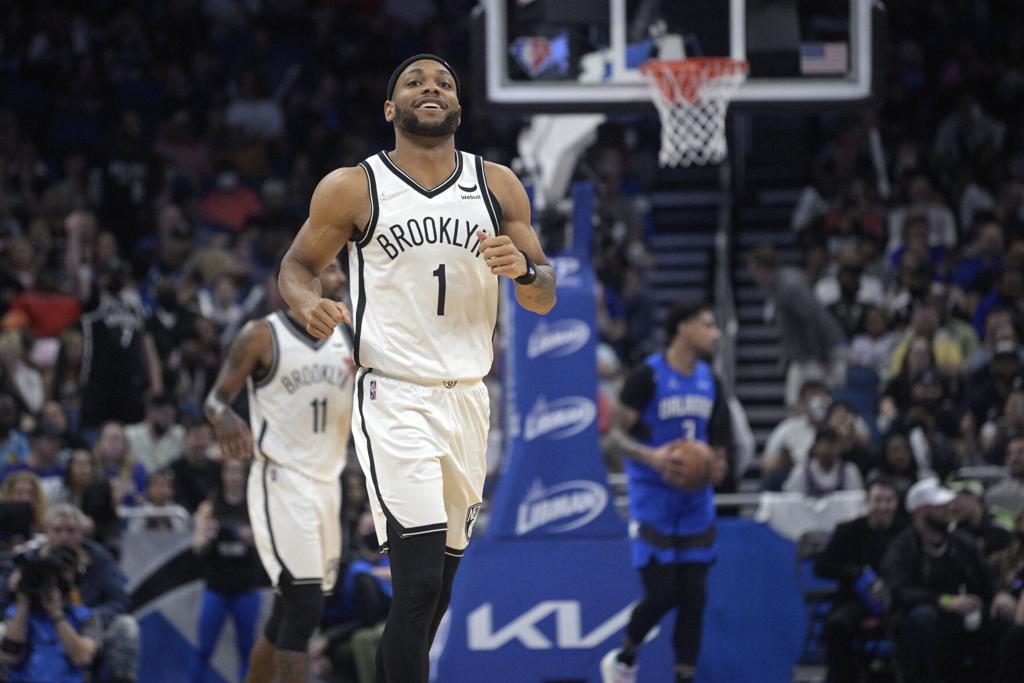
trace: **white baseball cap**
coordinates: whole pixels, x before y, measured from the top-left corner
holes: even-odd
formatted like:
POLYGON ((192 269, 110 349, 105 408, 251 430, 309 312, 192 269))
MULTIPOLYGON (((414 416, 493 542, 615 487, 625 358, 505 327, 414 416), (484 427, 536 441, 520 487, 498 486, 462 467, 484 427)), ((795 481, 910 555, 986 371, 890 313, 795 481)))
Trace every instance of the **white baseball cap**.
POLYGON ((912 513, 919 508, 926 506, 943 506, 956 499, 956 493, 940 484, 938 479, 934 477, 929 477, 916 482, 908 491, 906 499, 906 507, 908 512, 912 513))

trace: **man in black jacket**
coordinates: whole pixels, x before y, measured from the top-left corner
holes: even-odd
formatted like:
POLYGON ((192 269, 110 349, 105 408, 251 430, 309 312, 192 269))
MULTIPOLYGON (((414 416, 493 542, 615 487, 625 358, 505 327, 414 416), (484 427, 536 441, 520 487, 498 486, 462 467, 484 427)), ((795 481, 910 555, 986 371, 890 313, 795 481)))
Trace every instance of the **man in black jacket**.
POLYGON ((826 621, 825 634, 829 683, 859 681, 862 665, 854 651, 854 640, 864 629, 865 619, 881 618, 883 602, 883 584, 878 575, 887 549, 906 524, 897 515, 899 497, 894 484, 887 479, 879 478, 869 483, 867 494, 867 515, 838 525, 816 563, 815 572, 822 577, 837 580, 839 584, 836 599, 826 621))
POLYGON ((956 494, 941 486, 936 478, 928 478, 915 483, 907 493, 906 506, 913 523, 894 540, 883 561, 882 575, 891 593, 895 644, 904 683, 932 683, 949 678, 938 674, 959 673, 969 677, 964 680, 985 680, 994 658, 994 636, 991 623, 987 617, 993 594, 992 580, 976 542, 961 532, 949 532, 949 504, 956 494))

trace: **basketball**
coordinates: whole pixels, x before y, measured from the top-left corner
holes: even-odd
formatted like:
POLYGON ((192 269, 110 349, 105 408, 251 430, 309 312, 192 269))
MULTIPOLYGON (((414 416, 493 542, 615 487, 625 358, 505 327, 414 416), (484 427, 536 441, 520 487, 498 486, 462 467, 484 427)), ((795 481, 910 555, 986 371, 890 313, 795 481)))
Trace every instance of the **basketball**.
POLYGON ((673 444, 670 452, 672 460, 672 475, 669 484, 687 491, 696 491, 707 485, 710 479, 710 468, 714 455, 709 446, 701 442, 685 440, 679 440, 673 444))

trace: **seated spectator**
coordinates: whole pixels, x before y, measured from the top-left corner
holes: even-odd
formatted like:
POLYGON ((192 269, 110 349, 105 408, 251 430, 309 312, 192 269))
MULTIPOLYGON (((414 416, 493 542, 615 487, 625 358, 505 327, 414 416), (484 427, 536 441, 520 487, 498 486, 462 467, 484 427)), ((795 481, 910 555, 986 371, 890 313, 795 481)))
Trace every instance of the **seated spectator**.
POLYGON ((38 415, 42 407, 45 398, 44 385, 41 373, 26 361, 23 342, 18 332, 8 332, 0 335, 0 387, 15 398, 21 409, 33 415, 38 415))
POLYGON ((896 280, 890 287, 886 294, 886 305, 890 317, 898 327, 902 327, 909 323, 913 307, 917 302, 924 301, 942 287, 934 282, 932 269, 927 256, 915 251, 906 251, 901 258, 896 280))
POLYGON ((893 540, 883 560, 881 574, 891 594, 891 617, 900 672, 904 683, 932 683, 946 677, 939 674, 967 669, 968 680, 984 680, 991 671, 995 647, 993 626, 987 615, 993 595, 993 584, 985 560, 973 539, 959 532, 949 532, 949 505, 957 494, 941 486, 936 478, 926 478, 916 483, 907 494, 906 506, 913 523, 893 540))
POLYGON ((1006 449, 1010 440, 1019 436, 1024 436, 1024 389, 1011 391, 1006 398, 1001 417, 986 422, 981 428, 979 435, 981 449, 986 455, 987 461, 994 464, 1001 464, 1005 462, 1006 449))
POLYGON ((1019 327, 1024 320, 1024 266, 1024 253, 1011 249, 993 290, 978 303, 973 322, 979 335, 984 334, 983 324, 990 309, 999 307, 1006 308, 1010 313, 1014 325, 1019 327))
POLYGON ((900 501, 904 500, 906 494, 910 488, 919 478, 918 467, 909 442, 906 436, 900 432, 893 431, 884 436, 882 440, 882 455, 878 466, 869 473, 868 479, 883 477, 892 483, 899 495, 900 501))
POLYGON ((6 627, 0 652, 0 661, 9 666, 4 680, 10 683, 34 683, 44 681, 64 683, 84 683, 97 652, 102 635, 102 625, 94 611, 78 603, 76 585, 78 558, 71 548, 59 548, 45 556, 23 556, 11 578, 11 590, 14 594, 14 602, 5 611, 6 627))
POLYGON ((38 477, 48 502, 51 504, 58 501, 63 483, 64 469, 59 462, 59 457, 62 445, 60 432, 46 422, 39 424, 33 432, 31 440, 31 451, 25 462, 0 468, 0 483, 11 473, 21 471, 29 471, 38 477))
POLYGON ((827 388, 821 381, 811 380, 804 383, 800 390, 796 414, 784 420, 772 430, 767 441, 761 462, 761 469, 764 476, 764 486, 766 490, 779 490, 794 466, 804 462, 813 444, 817 427, 825 422, 831 401, 827 388))
POLYGON ((245 679, 248 666, 249 655, 255 641, 257 622, 260 610, 260 597, 257 590, 262 576, 261 565, 255 549, 246 500, 247 464, 237 460, 225 460, 222 464, 222 486, 216 494, 200 505, 196 513, 193 551, 202 560, 206 584, 199 616, 196 657, 192 665, 190 679, 191 683, 202 683, 207 680, 210 659, 227 615, 231 614, 234 621, 239 659, 239 680, 245 679))
POLYGON ((135 533, 143 531, 164 531, 183 532, 189 529, 189 514, 184 508, 173 501, 174 489, 174 475, 169 469, 159 471, 151 475, 148 480, 145 495, 141 505, 142 512, 152 513, 146 516, 132 518, 128 526, 129 531, 135 533))
POLYGON ((976 220, 976 237, 964 250, 963 257, 957 265, 953 275, 953 283, 963 291, 967 291, 977 279, 994 276, 1002 270, 1004 261, 1004 239, 1002 227, 990 213, 976 220))
POLYGON ((1014 342, 1007 340, 997 342, 993 351, 993 357, 987 369, 983 368, 969 379, 967 392, 970 409, 977 424, 982 425, 990 421, 995 421, 1000 418, 1008 396, 1011 392, 1024 389, 1024 365, 1020 359, 1018 345, 1014 342))
POLYGON ((864 317, 869 306, 883 304, 883 285, 878 279, 863 274, 859 254, 855 246, 842 250, 837 258, 836 270, 827 274, 815 284, 815 295, 821 303, 825 305, 839 323, 847 338, 852 338, 863 325, 864 317))
POLYGON ((193 513, 201 502, 209 498, 218 486, 220 479, 220 464, 210 458, 211 452, 216 452, 212 428, 203 418, 195 418, 188 424, 184 442, 184 452, 182 457, 174 461, 169 468, 174 475, 175 501, 193 513))
MULTIPOLYGON (((924 337, 913 337, 895 375, 886 383, 879 408, 881 428, 886 431, 894 419, 910 407, 911 399, 911 386, 914 378, 922 376, 925 371, 936 369, 931 343, 924 337)), ((952 394, 953 390, 947 377, 942 377, 940 381, 946 385, 947 393, 952 394)))
POLYGON ((113 492, 114 500, 117 505, 135 505, 140 503, 144 495, 148 478, 147 471, 143 465, 135 461, 134 454, 126 437, 126 429, 116 422, 107 422, 102 426, 95 448, 96 458, 100 467, 113 492))
POLYGON ((1014 518, 1024 511, 1024 435, 1014 437, 1007 443, 1005 455, 1005 463, 1007 470, 1007 477, 993 485, 985 494, 985 503, 995 515, 1003 517, 1014 518))
POLYGON ((892 430, 906 433, 920 476, 936 475, 944 479, 963 464, 948 435, 943 429, 956 430, 960 424, 959 414, 947 405, 940 382, 933 371, 926 371, 914 380, 911 390, 913 402, 892 424, 892 430))
POLYGON ((819 497, 840 491, 863 490, 863 481, 856 465, 841 459, 841 444, 839 436, 832 428, 826 426, 817 430, 809 458, 804 462, 796 465, 783 486, 783 491, 800 493, 813 497, 819 497))
POLYGON ((904 225, 905 238, 904 243, 893 251, 890 258, 894 270, 898 267, 904 254, 908 252, 914 252, 928 258, 934 278, 944 282, 947 280, 948 271, 947 267, 948 251, 946 247, 940 244, 929 245, 928 224, 928 217, 918 214, 907 216, 904 225))
POLYGON ((17 502, 30 504, 32 508, 33 524, 32 530, 37 533, 41 533, 44 529, 44 521, 47 509, 47 502, 39 478, 30 471, 20 471, 10 474, 0 485, 0 502, 17 502))
POLYGON ((956 247, 957 235, 955 218, 953 212, 940 198, 927 174, 918 170, 910 180, 907 189, 907 204, 889 212, 889 250, 894 251, 906 242, 906 227, 913 217, 922 216, 927 226, 927 245, 932 246, 942 246, 950 248, 956 247))
POLYGON ((830 406, 825 424, 836 432, 840 446, 840 456, 842 461, 852 463, 856 465, 863 478, 874 466, 874 459, 869 447, 871 437, 869 428, 848 403, 841 401, 834 401, 830 406))
POLYGON ((956 530, 974 538, 983 555, 987 557, 1008 547, 1013 539, 1012 534, 1004 527, 997 525, 985 505, 984 496, 985 491, 982 482, 975 480, 959 480, 950 484, 949 488, 957 494, 950 506, 950 514, 956 530))
POLYGON ((909 348, 914 341, 920 344, 920 338, 929 343, 934 366, 947 376, 954 377, 965 370, 966 364, 960 343, 947 328, 942 326, 943 314, 938 300, 934 298, 917 303, 914 308, 909 328, 900 342, 893 351, 890 369, 890 376, 896 376, 902 367, 909 348))
POLYGON ((69 503, 81 508, 85 491, 95 482, 102 477, 102 472, 96 464, 94 455, 89 450, 79 449, 74 451, 66 469, 63 485, 59 497, 60 502, 69 503))
MULTIPOLYGON (((83 531, 87 519, 78 508, 65 504, 59 504, 49 509, 46 519, 47 542, 40 549, 30 552, 31 556, 47 555, 62 547, 71 549, 78 560, 77 585, 82 604, 101 622, 103 635, 100 643, 99 656, 101 661, 99 681, 109 683, 135 682, 140 653, 139 626, 128 612, 131 601, 125 589, 126 578, 109 552, 96 542, 84 538, 83 531)), ((0 603, 5 609, 14 602, 15 596, 10 588, 18 583, 8 575, 0 583, 0 603)))
POLYGON ((326 600, 320 625, 321 633, 310 643, 311 667, 319 677, 334 676, 349 680, 353 678, 359 683, 371 683, 374 679, 374 657, 393 596, 388 555, 380 552, 370 513, 364 511, 359 520, 357 540, 353 543, 352 554, 331 595, 326 600))
POLYGON ((993 571, 997 593, 993 600, 992 612, 994 618, 1007 622, 1012 625, 1000 640, 998 654, 998 666, 996 680, 1000 683, 1009 683, 1024 680, 1024 511, 1016 516, 1013 526, 1014 540, 1010 546, 992 556, 990 563, 993 571))
POLYGON ((144 466, 147 472, 154 472, 167 466, 182 455, 184 444, 184 427, 176 423, 177 415, 177 405, 172 395, 157 395, 147 399, 145 417, 143 421, 125 427, 124 432, 132 454, 138 462, 144 466))
POLYGON ((0 392, 0 467, 22 463, 27 459, 30 451, 29 439, 18 428, 18 407, 14 397, 7 393, 0 392))
POLYGON ((867 493, 867 515, 838 525, 815 565, 816 575, 839 582, 838 591, 825 625, 826 657, 829 683, 859 682, 866 672, 864 662, 858 660, 854 650, 854 642, 865 629, 865 625, 873 618, 875 626, 879 623, 886 603, 884 585, 879 575, 883 557, 892 541, 906 524, 898 514, 899 496, 892 483, 882 477, 869 482, 867 493))
POLYGON ((902 336, 900 332, 890 328, 886 312, 881 307, 868 307, 864 313, 862 325, 853 338, 848 352, 848 362, 852 365, 858 365, 872 369, 881 378, 887 377, 890 370, 893 350, 902 336))

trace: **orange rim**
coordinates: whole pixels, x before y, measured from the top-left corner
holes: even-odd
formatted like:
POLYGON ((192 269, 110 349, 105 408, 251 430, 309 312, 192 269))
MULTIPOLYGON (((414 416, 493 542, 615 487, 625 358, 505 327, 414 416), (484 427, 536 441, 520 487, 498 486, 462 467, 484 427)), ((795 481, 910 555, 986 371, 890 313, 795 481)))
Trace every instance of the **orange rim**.
POLYGON ((723 57, 695 57, 682 60, 647 60, 640 65, 641 73, 656 82, 665 100, 676 102, 680 96, 692 102, 699 101, 701 88, 706 82, 725 76, 740 74, 745 78, 749 70, 747 61, 723 57))

